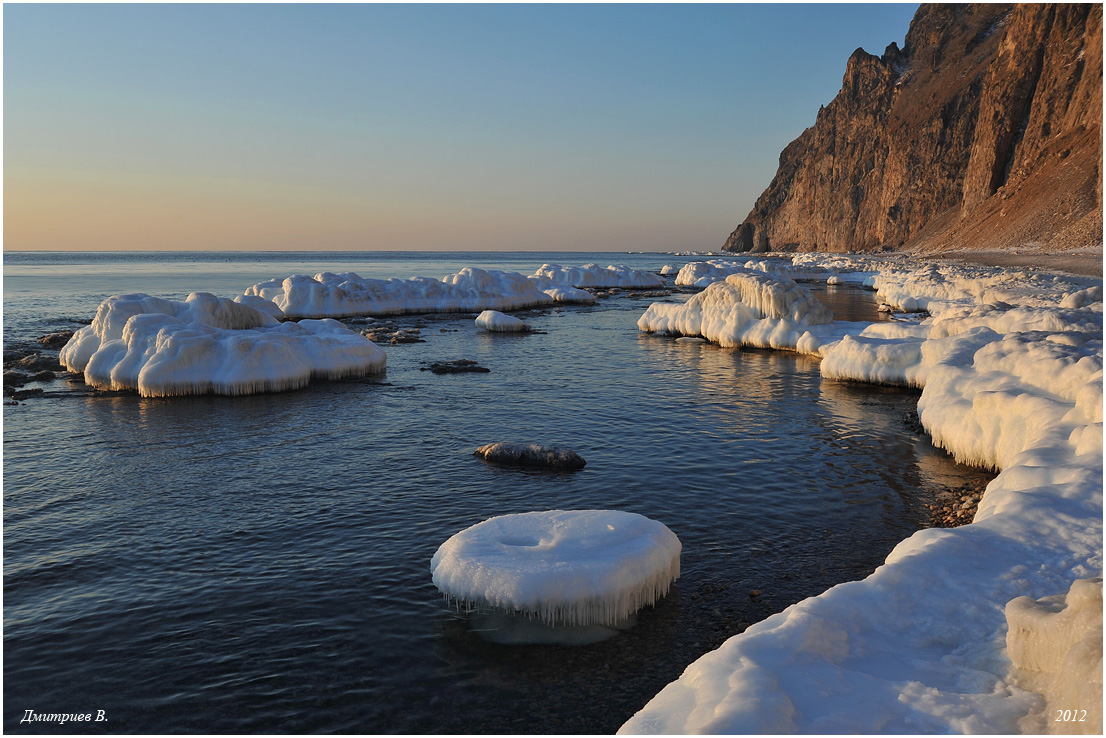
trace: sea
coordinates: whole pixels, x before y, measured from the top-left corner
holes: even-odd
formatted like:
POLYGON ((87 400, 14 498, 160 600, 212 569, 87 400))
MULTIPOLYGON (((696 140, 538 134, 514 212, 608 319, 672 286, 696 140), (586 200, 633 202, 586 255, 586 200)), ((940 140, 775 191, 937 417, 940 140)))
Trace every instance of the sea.
MULTIPOLYGON (((385 376, 316 383, 298 391, 237 397, 142 398, 132 393, 95 393, 64 377, 38 384, 44 394, 3 405, 4 730, 8 733, 612 733, 696 658, 788 605, 873 572, 897 543, 929 523, 928 506, 939 492, 989 478, 985 472, 958 465, 917 428, 915 390, 825 380, 814 358, 787 352, 731 348, 641 333, 635 323, 653 301, 687 301, 693 292, 616 292, 590 306, 562 306, 517 312, 535 332, 497 335, 476 329, 473 314, 413 315, 378 321, 418 332, 423 342, 388 345, 385 376), (439 544, 466 527, 497 515, 552 509, 612 509, 639 513, 666 524, 682 541, 681 575, 668 594, 615 637, 592 645, 508 645, 491 642, 475 617, 446 601, 431 581, 429 563, 439 544), (499 440, 569 446, 588 461, 580 472, 558 472, 494 466, 473 455, 476 447, 499 440), (439 375, 425 370, 432 362, 473 359, 489 372, 439 375), (38 714, 91 714, 90 722, 23 722, 28 710, 38 714)), ((297 274, 354 271, 364 277, 444 276, 467 266, 532 273, 543 264, 619 264, 655 271, 705 257, 658 253, 321 252, 285 253, 6 253, 3 257, 3 338, 5 353, 31 350, 40 336, 90 323, 102 298, 135 291, 177 300, 196 290, 232 297, 257 282, 297 274)), ((842 320, 881 320, 872 293, 848 286, 807 285, 842 320)))

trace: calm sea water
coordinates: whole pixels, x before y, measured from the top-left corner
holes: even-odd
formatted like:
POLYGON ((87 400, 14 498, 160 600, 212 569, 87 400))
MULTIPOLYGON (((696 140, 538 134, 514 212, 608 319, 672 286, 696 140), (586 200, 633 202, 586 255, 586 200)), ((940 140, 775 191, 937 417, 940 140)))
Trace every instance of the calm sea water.
MULTIPOLYGON (((320 383, 296 392, 235 398, 144 399, 133 395, 91 397, 61 379, 46 388, 50 396, 4 407, 4 727, 7 732, 58 732, 56 725, 18 723, 25 711, 69 713, 105 711, 108 723, 67 724, 65 732, 605 733, 613 731, 697 656, 786 605, 870 573, 897 542, 926 523, 926 505, 941 488, 980 478, 911 432, 903 417, 916 405, 916 392, 823 381, 815 360, 787 353, 731 349, 640 334, 635 321, 654 298, 619 296, 588 306, 523 312, 540 335, 493 335, 476 330, 472 315, 409 316, 395 322, 420 329, 427 342, 389 347, 385 379, 320 383), (682 575, 669 595, 617 638, 583 647, 494 645, 480 638, 466 615, 451 610, 430 582, 429 560, 439 544, 460 529, 505 512, 602 507, 637 512, 666 523, 683 541, 682 575), (489 466, 472 455, 474 447, 500 439, 570 445, 589 461, 578 473, 547 473, 489 466), (479 360, 491 373, 437 376, 419 369, 428 362, 461 358, 479 360)), ((4 347, 90 321, 102 297, 136 290, 178 299, 195 289, 233 296, 261 279, 327 269, 374 277, 441 276, 468 265, 531 272, 544 262, 623 264, 652 269, 690 259, 662 254, 404 254, 75 255, 4 254, 4 347)), ((819 294, 841 318, 877 319, 870 295, 853 289, 820 290, 819 294)))

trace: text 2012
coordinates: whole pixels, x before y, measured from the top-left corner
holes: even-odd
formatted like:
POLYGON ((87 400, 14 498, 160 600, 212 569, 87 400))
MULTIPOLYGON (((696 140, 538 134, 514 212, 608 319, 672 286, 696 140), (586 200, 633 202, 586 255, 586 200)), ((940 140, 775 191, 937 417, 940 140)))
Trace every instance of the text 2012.
POLYGON ((1085 722, 1086 720, 1087 711, 1085 709, 1081 710, 1057 710, 1057 715, 1054 721, 1057 722, 1085 722))

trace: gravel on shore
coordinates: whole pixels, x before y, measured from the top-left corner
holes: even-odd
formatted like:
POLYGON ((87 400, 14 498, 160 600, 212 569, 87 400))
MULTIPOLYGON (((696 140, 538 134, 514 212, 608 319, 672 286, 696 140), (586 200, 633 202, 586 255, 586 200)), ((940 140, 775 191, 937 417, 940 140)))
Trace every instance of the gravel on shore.
POLYGON ((953 251, 917 253, 917 257, 925 259, 947 259, 988 266, 1011 268, 1021 267, 1050 272, 1062 272, 1080 276, 1103 277, 1103 252, 1101 247, 1075 252, 1049 252, 1033 250, 991 251, 953 251))

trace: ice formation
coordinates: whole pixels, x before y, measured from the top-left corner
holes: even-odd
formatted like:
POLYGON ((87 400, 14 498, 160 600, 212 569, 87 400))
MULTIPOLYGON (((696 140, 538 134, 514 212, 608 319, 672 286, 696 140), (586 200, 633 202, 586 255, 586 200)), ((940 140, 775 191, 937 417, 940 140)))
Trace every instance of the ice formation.
POLYGON ((384 371, 386 354, 361 335, 330 319, 280 323, 272 316, 247 305, 204 293, 191 293, 184 302, 165 300, 142 294, 114 296, 103 300, 92 324, 77 331, 61 351, 59 360, 71 371, 83 372, 89 386, 114 390, 131 389, 149 397, 212 393, 230 395, 288 390, 304 386, 313 378, 336 378, 384 371))
POLYGON ((568 448, 535 444, 529 444, 500 442, 485 445, 478 448, 474 453, 489 461, 500 463, 530 466, 537 466, 561 469, 580 469, 586 465, 586 461, 574 451, 568 448))
POLYGON ((553 304, 554 298, 539 289, 535 282, 518 273, 467 267, 455 274, 448 275, 440 280, 427 277, 382 280, 363 278, 354 273, 320 273, 314 276, 294 275, 282 280, 272 280, 254 285, 246 290, 246 296, 256 296, 274 302, 287 317, 299 318, 394 315, 407 313, 480 311, 485 310, 512 310, 553 304))
POLYGON ((550 625, 582 626, 620 623, 636 611, 664 596, 679 574, 681 543, 665 525, 636 513, 604 510, 553 511, 504 515, 486 520, 454 535, 439 547, 431 561, 432 582, 450 599, 468 606, 531 615, 550 625))
POLYGON ((282 320, 286 317, 282 310, 273 302, 265 299, 256 295, 245 294, 234 297, 234 301, 265 313, 277 320, 282 320))
POLYGON ((623 265, 613 265, 605 268, 593 263, 577 267, 566 267, 554 264, 544 264, 530 278, 544 290, 553 287, 598 288, 652 288, 665 286, 664 279, 648 271, 636 270, 623 265))
POLYGON ((556 302, 565 303, 574 303, 591 304, 596 302, 596 296, 588 291, 571 287, 553 287, 544 289, 543 292, 550 297, 556 302))
MULTIPOLYGON (((924 310, 928 313, 889 323, 806 323, 763 317, 775 293, 790 288, 781 268, 775 271, 777 286, 739 295, 725 283, 715 283, 683 306, 653 305, 638 324, 644 329, 701 336, 717 342, 787 348, 820 356, 822 376, 839 380, 900 383, 920 387, 919 416, 930 436, 959 460, 1001 470, 985 491, 973 523, 959 528, 921 530, 899 544, 873 574, 803 601, 751 627, 693 663, 622 727, 624 733, 842 733, 1013 733, 1039 712, 1050 687, 1010 677, 1010 659, 1021 660, 1020 645, 1007 653, 1007 603, 1022 595, 1037 599, 1068 590, 1075 581, 1101 575, 1103 528, 1102 319, 1101 280, 954 264, 805 254, 793 257, 795 272, 876 289, 877 298, 897 310, 924 310)), ((1013 624, 1059 632, 1022 599, 1010 604, 1013 624)), ((1078 587, 1069 596, 1069 607, 1084 594, 1078 587)))
POLYGON ((816 327, 832 324, 832 314, 807 289, 786 278, 778 279, 760 272, 743 270, 729 274, 724 281, 715 282, 683 304, 653 303, 638 321, 639 328, 644 331, 687 336, 700 336, 724 346, 749 345, 774 348, 795 348, 802 336, 816 327))
MULTIPOLYGON (((1006 639, 1007 652, 1016 671, 1015 678, 1019 684, 1042 694, 1046 700, 1044 714, 1038 717, 1046 721, 1048 733, 1102 734, 1103 660, 1103 592, 1101 577, 1074 581, 1068 593, 1034 600, 1023 596, 1009 602, 1005 610, 1008 627, 1006 639)), ((1027 732, 1042 732, 1039 718, 1036 725, 1023 725, 1027 732)))
POLYGON ((744 261, 739 262, 730 260, 709 260, 685 264, 679 271, 674 282, 679 286, 692 286, 700 288, 704 288, 715 282, 721 281, 731 274, 747 272, 744 261))
POLYGON ((529 330, 527 325, 523 321, 519 319, 494 310, 485 310, 476 318, 475 322, 477 326, 488 331, 497 332, 523 332, 529 330))

